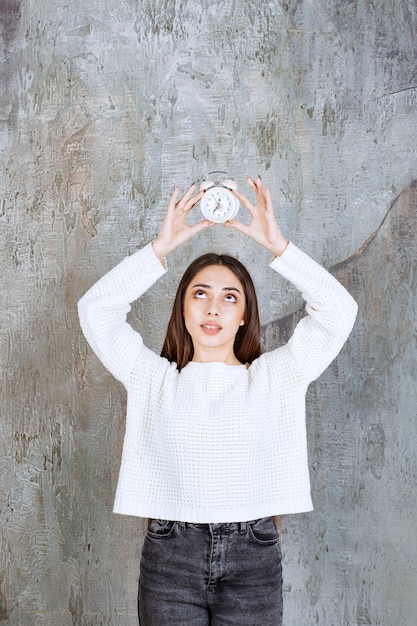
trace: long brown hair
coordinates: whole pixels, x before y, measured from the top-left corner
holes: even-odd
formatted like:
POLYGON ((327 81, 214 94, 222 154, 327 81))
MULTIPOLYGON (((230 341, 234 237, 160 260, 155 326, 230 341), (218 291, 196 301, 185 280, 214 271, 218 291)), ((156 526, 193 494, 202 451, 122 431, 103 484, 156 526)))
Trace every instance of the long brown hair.
POLYGON ((197 273, 208 266, 217 265, 225 266, 232 271, 242 284, 245 296, 245 324, 238 329, 234 344, 234 352, 237 359, 243 363, 250 363, 261 355, 260 332, 260 322, 257 298, 255 288, 251 276, 242 263, 235 258, 224 254, 208 253, 199 257, 191 263, 184 273, 177 290, 161 354, 171 362, 175 362, 179 371, 193 358, 194 350, 192 339, 186 328, 183 313, 184 300, 186 291, 190 283, 197 273))

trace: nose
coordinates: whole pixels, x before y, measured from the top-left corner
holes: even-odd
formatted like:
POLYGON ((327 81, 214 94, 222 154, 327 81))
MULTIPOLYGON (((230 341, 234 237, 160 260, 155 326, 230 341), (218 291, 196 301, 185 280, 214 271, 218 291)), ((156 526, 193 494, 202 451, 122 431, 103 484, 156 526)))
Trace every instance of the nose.
POLYGON ((212 298, 208 303, 207 309, 206 311, 209 316, 216 316, 220 313, 220 308, 219 304, 216 299, 212 298))

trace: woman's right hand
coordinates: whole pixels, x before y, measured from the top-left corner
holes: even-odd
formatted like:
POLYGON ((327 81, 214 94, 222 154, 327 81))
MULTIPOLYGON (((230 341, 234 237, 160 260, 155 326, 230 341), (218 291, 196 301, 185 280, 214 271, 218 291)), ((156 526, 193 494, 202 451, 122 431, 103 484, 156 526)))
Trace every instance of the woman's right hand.
POLYGON ((176 248, 202 230, 208 227, 213 223, 208 220, 203 220, 194 225, 190 226, 186 221, 188 214, 191 210, 204 195, 204 190, 193 196, 196 187, 194 183, 178 201, 179 188, 175 187, 170 199, 165 217, 158 235, 152 244, 156 256, 161 260, 176 248))

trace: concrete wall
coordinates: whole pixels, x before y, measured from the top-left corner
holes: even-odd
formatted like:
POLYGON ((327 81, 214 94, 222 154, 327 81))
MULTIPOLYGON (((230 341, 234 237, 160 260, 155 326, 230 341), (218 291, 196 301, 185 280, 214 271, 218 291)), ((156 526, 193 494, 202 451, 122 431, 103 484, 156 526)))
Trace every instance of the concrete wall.
MULTIPOLYGON (((417 500, 416 433, 416 192, 417 98, 417 7, 414 2, 301 0, 295 2, 179 0, 0 1, 0 127, 1 136, 0 257, 1 266, 0 343, 1 388, 0 469, 0 624, 31 626, 102 625, 129 626, 137 624, 135 601, 142 533, 140 521, 111 514, 124 428, 125 392, 100 365, 81 336, 75 309, 77 300, 94 281, 125 256, 156 235, 173 184, 184 187, 211 169, 227 169, 243 188, 246 173, 260 174, 271 188, 284 233, 338 275, 358 299, 361 312, 355 330, 341 356, 309 391, 309 440, 315 513, 282 519, 285 578, 285 626, 351 626, 356 625, 413 626, 417 621, 415 524, 417 500)), ((286 337, 301 301, 293 289, 265 268, 269 255, 236 233, 213 228, 172 255, 169 265, 180 273, 191 257, 210 249, 233 252, 251 268, 259 290, 266 346, 286 337)), ((131 318, 151 348, 160 348, 175 286, 174 270, 134 307, 131 318)))

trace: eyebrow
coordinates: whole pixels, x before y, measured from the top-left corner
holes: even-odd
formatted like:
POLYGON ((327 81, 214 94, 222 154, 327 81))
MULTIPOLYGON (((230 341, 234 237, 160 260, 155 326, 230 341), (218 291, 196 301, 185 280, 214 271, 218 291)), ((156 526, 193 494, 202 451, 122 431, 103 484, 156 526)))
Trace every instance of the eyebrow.
MULTIPOLYGON (((196 284, 191 287, 193 288, 197 288, 212 289, 213 287, 212 285, 206 284, 196 284)), ((241 294, 240 290, 238 288, 230 286, 231 287, 224 287, 223 286, 222 291, 234 291, 240 294, 241 294)))

